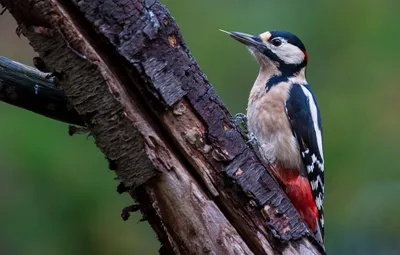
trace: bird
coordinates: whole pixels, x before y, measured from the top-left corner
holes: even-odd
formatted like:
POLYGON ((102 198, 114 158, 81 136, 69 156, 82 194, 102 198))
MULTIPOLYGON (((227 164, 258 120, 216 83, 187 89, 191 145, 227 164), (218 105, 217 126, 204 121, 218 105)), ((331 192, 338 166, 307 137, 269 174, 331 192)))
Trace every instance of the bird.
POLYGON ((324 211, 323 207, 324 193, 324 165, 321 116, 315 95, 306 79, 306 69, 308 62, 308 54, 302 41, 294 34, 286 31, 274 30, 255 35, 238 32, 231 32, 220 30, 230 35, 234 39, 245 45, 257 61, 260 67, 258 75, 250 92, 247 108, 247 126, 249 133, 255 137, 260 147, 261 155, 270 165, 272 173, 281 185, 286 194, 318 241, 324 244, 324 211))

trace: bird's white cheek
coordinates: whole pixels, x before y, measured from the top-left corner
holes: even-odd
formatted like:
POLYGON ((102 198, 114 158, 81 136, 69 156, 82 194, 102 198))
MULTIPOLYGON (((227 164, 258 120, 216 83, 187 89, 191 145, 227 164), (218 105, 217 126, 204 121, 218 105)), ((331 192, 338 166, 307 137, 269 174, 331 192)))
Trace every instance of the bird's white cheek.
POLYGON ((285 44, 272 50, 279 58, 287 64, 301 64, 304 60, 305 56, 303 52, 297 47, 293 45, 289 44, 285 44))

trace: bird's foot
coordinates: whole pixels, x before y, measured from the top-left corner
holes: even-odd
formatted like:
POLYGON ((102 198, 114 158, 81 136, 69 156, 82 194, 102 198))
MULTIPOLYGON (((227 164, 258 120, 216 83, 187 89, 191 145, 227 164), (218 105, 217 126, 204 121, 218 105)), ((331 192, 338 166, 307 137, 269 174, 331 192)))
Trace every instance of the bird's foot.
POLYGON ((248 138, 247 143, 253 146, 253 147, 255 146, 259 146, 259 143, 256 137, 253 133, 248 133, 247 136, 248 138))
POLYGON ((246 142, 253 146, 255 146, 259 145, 259 143, 256 137, 253 133, 249 132, 248 127, 248 120, 246 115, 242 113, 237 113, 232 119, 232 121, 236 123, 243 131, 245 134, 246 142))
POLYGON ((242 113, 237 113, 232 119, 232 121, 236 123, 244 132, 247 136, 249 132, 248 129, 248 120, 246 115, 242 113))

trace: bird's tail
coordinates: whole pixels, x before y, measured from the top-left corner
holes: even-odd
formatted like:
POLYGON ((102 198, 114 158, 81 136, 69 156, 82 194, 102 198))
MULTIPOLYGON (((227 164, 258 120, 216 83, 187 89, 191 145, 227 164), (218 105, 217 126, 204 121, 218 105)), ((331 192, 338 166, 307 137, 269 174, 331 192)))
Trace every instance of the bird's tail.
MULTIPOLYGON (((320 216, 317 221, 317 227, 315 232, 314 230, 314 234, 318 242, 323 246, 324 246, 324 220, 323 215, 320 215, 320 216)), ((321 211, 323 211, 322 209, 321 211)))

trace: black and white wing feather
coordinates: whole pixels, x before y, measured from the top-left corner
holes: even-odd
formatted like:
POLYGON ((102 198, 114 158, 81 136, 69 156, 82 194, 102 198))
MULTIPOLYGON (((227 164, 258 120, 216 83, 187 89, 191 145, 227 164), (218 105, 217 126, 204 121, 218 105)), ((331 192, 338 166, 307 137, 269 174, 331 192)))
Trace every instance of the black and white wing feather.
POLYGON ((324 235, 324 218, 323 211, 324 189, 324 165, 322 143, 322 129, 320 113, 315 97, 308 85, 293 84, 289 92, 289 97, 286 103, 286 110, 291 126, 293 132, 298 141, 304 166, 304 171, 306 174, 310 183, 312 194, 319 212, 319 223, 322 239, 324 235))

